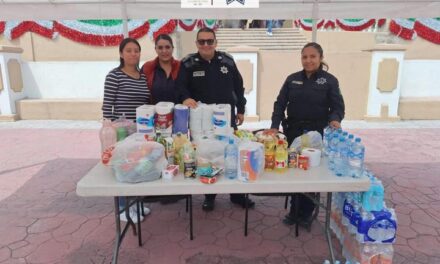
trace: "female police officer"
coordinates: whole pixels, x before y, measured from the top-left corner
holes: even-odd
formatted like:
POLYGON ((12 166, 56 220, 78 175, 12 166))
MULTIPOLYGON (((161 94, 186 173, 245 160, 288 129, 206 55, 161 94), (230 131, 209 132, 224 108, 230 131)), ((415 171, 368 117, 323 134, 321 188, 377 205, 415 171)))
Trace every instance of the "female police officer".
MULTIPOLYGON (((287 137, 289 145, 297 137, 303 134, 304 130, 311 131, 317 131, 323 134, 323 129, 328 126, 339 129, 340 123, 344 117, 345 108, 343 98, 340 91, 338 81, 334 76, 327 72, 328 66, 323 60, 323 50, 321 46, 314 41, 305 45, 301 52, 301 59, 303 70, 289 75, 283 85, 274 105, 274 110, 272 116, 272 122, 270 132, 277 133, 281 122, 285 122, 284 131, 287 137), (284 114, 287 107, 287 120, 284 114)), ((312 200, 303 194, 299 194, 299 206, 297 219, 295 219, 293 212, 293 207, 294 203, 292 198, 290 211, 283 222, 287 224, 294 224, 297 220, 300 225, 310 225, 312 218, 312 214, 315 206, 312 200)))

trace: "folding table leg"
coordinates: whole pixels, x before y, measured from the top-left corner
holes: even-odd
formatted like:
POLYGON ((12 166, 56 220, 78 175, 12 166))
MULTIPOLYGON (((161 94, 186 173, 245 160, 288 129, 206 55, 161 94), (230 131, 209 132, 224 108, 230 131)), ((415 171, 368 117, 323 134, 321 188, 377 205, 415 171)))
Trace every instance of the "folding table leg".
POLYGON ((138 244, 140 248, 142 245, 142 241, 141 228, 140 211, 140 204, 138 196, 136 199, 137 215, 137 221, 138 237, 138 244))
POLYGON ((124 209, 127 220, 127 225, 131 226, 133 230, 133 233, 136 237, 137 233, 136 230, 136 226, 132 220, 130 216, 129 210, 130 208, 130 204, 129 197, 126 196, 125 199, 125 209, 124 209))
POLYGON ((249 199, 248 198, 248 194, 245 194, 245 226, 244 235, 247 236, 248 232, 248 206, 249 208, 248 203, 249 199))
POLYGON ((331 210, 332 194, 333 193, 329 192, 327 194, 327 204, 325 210, 326 210, 325 225, 325 231, 329 249, 331 255, 332 263, 335 263, 335 258, 332 243, 330 229, 330 216, 331 210))
POLYGON ((192 202, 192 195, 189 195, 189 197, 187 197, 187 206, 189 201, 190 220, 190 240, 193 240, 193 219, 192 202))
POLYGON ((294 210, 295 228, 295 236, 298 237, 299 235, 299 202, 299 196, 298 194, 294 194, 293 196, 294 200, 294 205, 295 203, 294 210))
POLYGON ((119 249, 121 241, 121 232, 119 208, 119 199, 118 197, 114 197, 114 203, 115 221, 116 231, 115 238, 115 242, 114 249, 113 253, 112 264, 117 264, 118 261, 119 249))

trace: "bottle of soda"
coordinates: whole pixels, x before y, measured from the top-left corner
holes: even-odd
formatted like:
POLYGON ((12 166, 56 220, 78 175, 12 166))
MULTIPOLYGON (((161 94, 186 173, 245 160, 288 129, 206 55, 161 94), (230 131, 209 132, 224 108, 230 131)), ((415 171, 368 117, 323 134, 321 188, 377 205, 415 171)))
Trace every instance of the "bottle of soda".
POLYGON ((225 176, 229 179, 235 179, 237 178, 238 164, 238 146, 233 142, 235 141, 231 138, 230 137, 229 142, 229 143, 225 148, 224 156, 225 160, 225 176))
POLYGON ((99 133, 101 145, 101 157, 102 163, 106 165, 109 161, 111 157, 111 151, 112 151, 117 140, 116 132, 112 124, 112 121, 108 119, 104 119, 99 133))

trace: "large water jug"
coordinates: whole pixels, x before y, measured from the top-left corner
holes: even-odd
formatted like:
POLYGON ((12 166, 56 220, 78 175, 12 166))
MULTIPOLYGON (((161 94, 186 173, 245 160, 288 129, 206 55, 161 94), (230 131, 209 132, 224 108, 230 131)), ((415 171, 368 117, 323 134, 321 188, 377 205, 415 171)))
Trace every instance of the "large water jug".
POLYGON ((233 139, 231 138, 230 137, 229 142, 229 143, 225 148, 224 159, 225 157, 225 176, 229 179, 235 179, 237 178, 238 164, 238 148, 237 144, 235 144, 233 139))

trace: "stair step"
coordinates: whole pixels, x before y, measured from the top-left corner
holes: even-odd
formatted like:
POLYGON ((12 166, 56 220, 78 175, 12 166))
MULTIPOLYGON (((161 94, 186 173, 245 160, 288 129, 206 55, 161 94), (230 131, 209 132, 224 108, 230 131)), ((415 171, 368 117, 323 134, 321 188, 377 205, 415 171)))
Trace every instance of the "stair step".
POLYGON ((281 51, 284 50, 288 51, 301 49, 307 41, 306 37, 298 29, 288 28, 273 28, 273 36, 267 36, 265 28, 251 29, 246 29, 244 30, 236 28, 232 29, 226 29, 222 28, 217 30, 216 34, 218 41, 218 49, 223 50, 237 46, 247 46, 256 47, 262 50, 277 50, 281 51))
POLYGON ((256 43, 254 44, 263 43, 304 43, 305 40, 282 40, 274 39, 276 40, 260 39, 246 39, 238 41, 234 40, 227 39, 223 39, 218 41, 219 45, 221 44, 228 43, 233 43, 237 44, 244 45, 244 43, 256 43))

